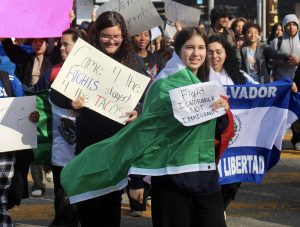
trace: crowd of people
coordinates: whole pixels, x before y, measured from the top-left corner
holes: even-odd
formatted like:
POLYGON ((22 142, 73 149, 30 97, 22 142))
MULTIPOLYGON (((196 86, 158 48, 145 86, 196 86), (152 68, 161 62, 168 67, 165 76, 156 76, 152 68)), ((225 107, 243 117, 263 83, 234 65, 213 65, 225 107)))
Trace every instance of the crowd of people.
MULTIPOLYGON (((217 169, 206 169, 178 174, 150 177, 132 174, 128 176, 129 180, 127 188, 73 204, 69 202, 60 180, 60 175, 65 165, 75 157, 85 152, 86 147, 113 136, 142 115, 145 105, 147 113, 156 111, 158 107, 167 112, 170 107, 169 90, 180 86, 215 80, 224 85, 270 83, 288 75, 296 84, 300 84, 300 50, 299 21, 295 14, 285 15, 281 23, 275 24, 267 41, 261 40, 261 26, 245 18, 235 18, 231 24, 229 10, 224 7, 215 7, 210 14, 211 26, 183 27, 176 23, 177 33, 172 37, 164 37, 164 26, 160 27, 161 35, 153 40, 151 30, 144 31, 130 37, 123 17, 120 13, 111 11, 105 12, 97 17, 92 16, 92 21, 63 31, 61 37, 53 38, 35 38, 26 40, 32 45, 33 52, 28 53, 10 38, 1 38, 1 42, 8 57, 16 66, 15 75, 1 73, 0 82, 0 98, 24 96, 24 90, 38 92, 50 88, 49 99, 52 110, 52 120, 53 134, 51 150, 51 161, 46 165, 31 165, 31 173, 34 178, 30 196, 40 196, 44 195, 43 171, 50 180, 49 174, 53 172, 54 192, 54 206, 55 216, 50 226, 94 226, 120 227, 122 194, 127 191, 130 203, 131 216, 140 217, 151 197, 153 227, 226 226, 224 213, 235 196, 241 184, 240 182, 220 186, 218 181, 219 177, 217 169), (150 84, 135 109, 129 113, 125 126, 85 107, 84 97, 78 97, 74 102, 50 87, 79 37, 87 41, 103 53, 126 66, 150 78, 150 84), (170 68, 179 67, 179 65, 189 68, 189 73, 184 77, 180 74, 167 80, 162 75, 170 72, 170 68), (9 80, 10 87, 5 80, 6 76, 9 80), (69 133, 62 133, 63 129, 69 133), (153 96, 153 101, 148 99, 153 96)), ((233 128, 232 116, 226 98, 221 98, 214 103, 213 108, 225 108, 226 114, 216 119, 210 120, 208 124, 193 126, 188 133, 198 133, 205 142, 196 145, 199 152, 208 153, 217 162, 213 141, 220 138, 223 132, 233 128)), ((17 161, 17 152, 5 152, 0 155, 1 181, 1 195, 0 226, 13 226, 8 213, 8 199, 7 192, 11 184, 13 174, 17 161)), ((30 162, 34 159, 31 150, 25 150, 28 163, 23 173, 24 189, 23 198, 28 197, 27 175, 30 162)), ((296 121, 292 126, 293 135, 292 142, 296 150, 300 150, 300 121, 296 121)), ((39 114, 33 111, 28 118, 33 122, 38 122, 39 114)), ((174 120, 170 124, 179 126, 176 130, 185 131, 184 127, 174 120)), ((173 114, 169 112, 164 119, 174 119, 173 114)), ((292 90, 297 92, 297 87, 293 85, 292 90)), ((228 145, 229 141, 222 141, 228 145)))

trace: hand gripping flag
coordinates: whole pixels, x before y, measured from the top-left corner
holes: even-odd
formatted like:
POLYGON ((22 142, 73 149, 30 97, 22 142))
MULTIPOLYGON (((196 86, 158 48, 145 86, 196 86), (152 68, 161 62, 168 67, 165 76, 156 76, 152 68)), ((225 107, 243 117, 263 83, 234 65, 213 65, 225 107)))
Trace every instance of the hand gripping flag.
MULTIPOLYGON (((168 63, 158 79, 154 82, 147 93, 145 100, 143 114, 136 120, 125 127, 112 137, 87 147, 83 152, 68 163, 63 169, 61 176, 61 182, 72 203, 94 198, 124 188, 127 184, 129 174, 134 174, 154 176, 170 174, 176 174, 197 171, 207 171, 216 169, 214 139, 215 135, 216 119, 211 120, 194 126, 185 127, 174 118, 169 94, 169 90, 183 86, 200 83, 197 77, 189 70, 185 67, 178 56, 175 53, 173 57, 168 63)), ((233 134, 233 120, 230 111, 228 111, 229 121, 229 126, 221 138, 221 146, 223 143, 223 148, 228 145, 230 136, 233 134)))
POLYGON ((226 86, 227 93, 231 109, 234 116, 234 121, 235 135, 230 142, 229 148, 225 150, 219 163, 218 168, 220 175, 220 184, 227 184, 237 182, 253 182, 260 183, 266 172, 274 166, 279 161, 281 152, 282 141, 287 129, 291 126, 291 124, 299 118, 300 114, 300 93, 290 92, 292 82, 288 77, 274 83, 255 85, 242 85, 226 86))

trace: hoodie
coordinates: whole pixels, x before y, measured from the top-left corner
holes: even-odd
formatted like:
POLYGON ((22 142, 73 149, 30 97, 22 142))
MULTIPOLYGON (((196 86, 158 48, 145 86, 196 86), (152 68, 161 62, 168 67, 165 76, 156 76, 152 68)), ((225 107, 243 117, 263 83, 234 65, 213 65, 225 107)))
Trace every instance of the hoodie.
MULTIPOLYGON (((295 55, 296 56, 300 59, 300 42, 298 32, 299 34, 299 21, 296 15, 294 14, 289 14, 284 17, 282 24, 284 29, 282 38, 282 42, 280 47, 278 50, 279 53, 295 55), (285 30, 285 26, 291 22, 295 22, 298 26, 298 30, 297 34, 293 37, 290 36, 285 30)), ((277 80, 282 77, 284 76, 288 76, 292 78, 293 80, 297 66, 289 66, 283 61, 278 60, 278 61, 274 69, 274 79, 277 80)), ((276 51, 278 42, 278 38, 275 38, 270 44, 276 51)))

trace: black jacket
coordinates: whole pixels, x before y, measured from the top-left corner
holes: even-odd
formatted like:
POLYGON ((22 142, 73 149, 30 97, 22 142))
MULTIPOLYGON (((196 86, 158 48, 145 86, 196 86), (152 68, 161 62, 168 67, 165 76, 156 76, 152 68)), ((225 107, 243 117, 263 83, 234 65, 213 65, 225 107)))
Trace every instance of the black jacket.
MULTIPOLYGON (((90 145, 100 141, 108 138, 112 136, 125 126, 100 114, 94 111, 87 108, 83 108, 80 113, 76 120, 76 131, 77 135, 76 148, 76 154, 80 153, 84 148, 90 145)), ((141 58, 136 55, 137 54, 132 54, 130 63, 129 63, 128 67, 134 70, 147 76, 146 68, 141 58)))
MULTIPOLYGON (((15 75, 20 79, 21 83, 26 85, 27 86, 31 86, 32 74, 33 65, 34 63, 35 53, 28 53, 19 46, 14 44, 13 43, 11 39, 4 39, 6 40, 2 41, 3 47, 7 55, 10 59, 12 62, 16 64, 16 68, 15 75)), ((40 71, 40 75, 43 75, 47 70, 51 70, 52 66, 52 64, 48 56, 44 54, 44 58, 41 67, 40 71)))

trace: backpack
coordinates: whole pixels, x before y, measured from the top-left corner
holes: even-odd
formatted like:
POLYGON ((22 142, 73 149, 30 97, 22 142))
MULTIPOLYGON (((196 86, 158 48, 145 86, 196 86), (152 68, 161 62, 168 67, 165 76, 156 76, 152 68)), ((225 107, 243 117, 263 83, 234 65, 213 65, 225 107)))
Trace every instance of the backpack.
POLYGON ((5 71, 0 71, 0 79, 6 92, 9 98, 10 97, 14 97, 12 87, 10 82, 8 73, 5 71))

